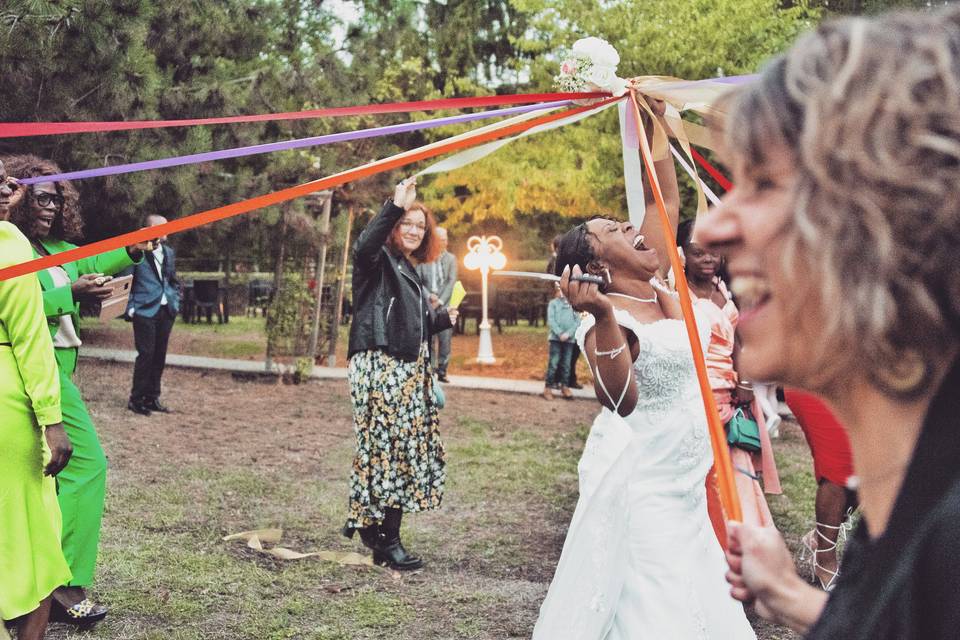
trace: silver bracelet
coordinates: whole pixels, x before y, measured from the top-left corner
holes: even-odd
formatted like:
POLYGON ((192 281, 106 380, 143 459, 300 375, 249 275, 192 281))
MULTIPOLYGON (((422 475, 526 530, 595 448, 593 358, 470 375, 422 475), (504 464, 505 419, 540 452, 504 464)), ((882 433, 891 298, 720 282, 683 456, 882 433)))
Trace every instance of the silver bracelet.
POLYGON ((600 357, 609 356, 611 360, 616 358, 617 356, 627 348, 627 344, 623 343, 620 347, 607 351, 600 351, 595 349, 595 356, 600 357))

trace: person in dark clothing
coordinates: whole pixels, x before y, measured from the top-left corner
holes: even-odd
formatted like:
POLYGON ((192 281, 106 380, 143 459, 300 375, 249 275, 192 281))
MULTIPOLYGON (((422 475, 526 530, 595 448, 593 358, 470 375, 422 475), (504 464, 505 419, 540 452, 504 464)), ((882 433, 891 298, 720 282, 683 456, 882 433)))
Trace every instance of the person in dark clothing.
MULTIPOLYGON (((160 402, 162 374, 164 370, 169 338, 179 310, 180 296, 175 264, 175 253, 164 236, 157 239, 155 248, 138 264, 130 269, 134 277, 127 308, 127 315, 133 323, 135 345, 138 353, 134 366, 132 386, 127 408, 135 413, 148 416, 153 412, 169 413, 169 409, 160 402)), ((150 214, 145 217, 143 226, 148 227, 166 223, 167 219, 161 215, 150 214)))
POLYGON ((826 22, 765 69, 759 79, 723 98, 723 144, 735 185, 694 231, 695 241, 725 255, 742 314, 739 329, 743 347, 739 362, 746 374, 810 390, 826 399, 848 431, 855 471, 847 486, 858 489, 863 518, 845 554, 841 575, 828 595, 800 578, 777 530, 729 523, 728 577, 733 598, 755 602, 759 614, 804 633, 807 640, 944 640, 957 637, 960 626, 960 558, 955 549, 960 530, 960 444, 957 427, 960 408, 960 200, 955 196, 960 168, 960 8, 932 12, 910 12, 826 22))
POLYGON ((375 563, 399 570, 419 569, 422 559, 408 554, 400 540, 402 512, 415 512, 440 508, 446 477, 443 445, 439 433, 439 416, 429 355, 429 336, 452 327, 458 312, 430 303, 415 266, 435 260, 441 251, 431 213, 415 200, 415 178, 399 183, 393 196, 360 235, 353 249, 353 276, 354 316, 350 331, 348 379, 350 384, 357 446, 350 483, 349 516, 342 533, 350 538, 358 530, 363 544, 372 550, 375 563))

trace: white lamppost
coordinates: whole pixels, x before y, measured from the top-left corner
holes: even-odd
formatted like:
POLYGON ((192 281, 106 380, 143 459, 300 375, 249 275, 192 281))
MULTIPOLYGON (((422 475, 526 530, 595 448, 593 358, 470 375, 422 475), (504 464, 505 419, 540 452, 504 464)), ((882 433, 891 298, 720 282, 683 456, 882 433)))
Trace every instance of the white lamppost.
POLYGON ((506 264, 506 257, 502 252, 502 240, 497 236, 471 236, 466 243, 468 251, 464 258, 464 265, 471 270, 480 269, 482 285, 482 320, 479 326, 480 335, 477 362, 483 364, 492 364, 496 362, 493 352, 488 315, 488 277, 490 269, 503 269, 506 264))

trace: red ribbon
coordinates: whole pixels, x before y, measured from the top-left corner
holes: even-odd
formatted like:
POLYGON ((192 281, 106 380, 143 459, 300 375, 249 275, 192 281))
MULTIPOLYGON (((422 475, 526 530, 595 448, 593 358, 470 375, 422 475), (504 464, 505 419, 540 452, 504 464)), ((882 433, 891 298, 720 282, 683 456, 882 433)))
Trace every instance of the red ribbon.
POLYGON ((691 147, 691 153, 693 157, 717 182, 725 191, 729 191, 733 185, 719 170, 712 165, 699 153, 691 147))
POLYGON ((0 269, 0 281, 32 273, 54 266, 64 264, 163 236, 184 231, 234 216, 294 199, 320 190, 327 189, 426 159, 524 131, 533 127, 571 116, 586 111, 599 108, 621 98, 609 98, 596 104, 560 111, 491 131, 487 131, 399 157, 395 156, 381 160, 320 179, 181 218, 156 226, 144 228, 55 254, 42 257, 0 269))
POLYGON ((495 106, 534 103, 569 99, 608 98, 610 93, 593 92, 589 93, 547 93, 498 95, 477 97, 453 98, 328 108, 291 112, 192 119, 162 120, 59 122, 26 122, 0 123, 0 138, 143 129, 170 127, 292 120, 377 114, 495 106))

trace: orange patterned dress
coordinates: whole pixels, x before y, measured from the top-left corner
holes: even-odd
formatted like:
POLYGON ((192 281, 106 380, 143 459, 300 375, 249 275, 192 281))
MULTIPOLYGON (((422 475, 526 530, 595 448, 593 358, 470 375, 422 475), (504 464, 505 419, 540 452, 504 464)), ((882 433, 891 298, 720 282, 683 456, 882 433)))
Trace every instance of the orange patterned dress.
MULTIPOLYGON (((716 280, 718 288, 727 302, 721 307, 709 298, 699 298, 691 291, 697 313, 708 319, 711 327, 711 334, 705 357, 709 378, 721 419, 725 423, 731 419, 736 408, 733 402, 733 393, 739 380, 733 362, 736 327, 739 319, 739 312, 730 294, 722 280, 716 280)), ((758 475, 756 469, 762 469, 762 479, 767 493, 781 493, 779 479, 763 415, 754 401, 753 413, 760 427, 762 450, 760 454, 751 453, 737 447, 730 447, 730 453, 735 472, 735 481, 742 508, 744 522, 761 526, 773 526, 773 520, 759 482, 755 479, 758 475)), ((715 528, 721 536, 721 528, 717 522, 718 514, 712 514, 715 528)))

